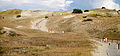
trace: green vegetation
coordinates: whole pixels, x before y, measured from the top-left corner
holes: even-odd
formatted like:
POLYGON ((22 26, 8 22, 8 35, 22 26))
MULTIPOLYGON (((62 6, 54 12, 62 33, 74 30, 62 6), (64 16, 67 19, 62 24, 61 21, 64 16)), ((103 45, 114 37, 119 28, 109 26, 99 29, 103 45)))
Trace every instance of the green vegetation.
POLYGON ((71 13, 82 13, 84 12, 80 9, 73 9, 73 12, 71 13))
POLYGON ((107 9, 104 7, 102 7, 102 9, 107 9))
POLYGON ((31 50, 34 52, 39 52, 47 50, 54 48, 56 47, 46 46, 40 46, 42 47, 37 47, 31 50))
POLYGON ((84 12, 89 12, 89 10, 84 10, 84 12))
POLYGON ((89 14, 89 15, 94 17, 99 16, 104 16, 100 14, 89 14))
POLYGON ((115 12, 116 12, 116 10, 104 9, 96 8, 98 9, 92 9, 89 11, 99 12, 104 13, 115 12))
POLYGON ((48 18, 48 16, 45 16, 45 18, 48 18))
POLYGON ((115 15, 110 13, 101 14, 100 13, 96 14, 89 14, 89 16, 95 17, 99 16, 104 17, 110 17, 117 16, 119 15, 115 15))
POLYGON ((19 18, 22 16, 20 15, 15 16, 18 18, 19 18))

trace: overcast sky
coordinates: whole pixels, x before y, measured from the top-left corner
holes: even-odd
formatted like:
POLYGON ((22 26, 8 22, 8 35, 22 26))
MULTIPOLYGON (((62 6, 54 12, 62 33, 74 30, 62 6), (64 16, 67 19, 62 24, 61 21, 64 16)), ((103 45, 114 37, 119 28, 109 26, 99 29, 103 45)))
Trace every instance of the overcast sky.
POLYGON ((58 11, 71 10, 75 8, 84 9, 84 10, 87 9, 99 8, 104 7, 111 9, 120 9, 120 0, 0 0, 0 11, 6 10, 9 9, 15 9, 30 10, 41 10, 54 11, 58 11))

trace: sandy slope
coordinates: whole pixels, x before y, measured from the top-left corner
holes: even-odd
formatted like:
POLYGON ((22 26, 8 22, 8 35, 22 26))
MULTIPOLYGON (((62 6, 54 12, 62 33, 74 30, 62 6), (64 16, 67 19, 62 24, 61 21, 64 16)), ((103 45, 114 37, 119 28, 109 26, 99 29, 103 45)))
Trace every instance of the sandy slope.
POLYGON ((77 16, 75 15, 68 15, 66 16, 62 17, 64 18, 71 18, 77 16))
POLYGON ((47 19, 43 18, 41 18, 43 19, 39 21, 38 24, 37 28, 41 30, 42 31, 48 32, 48 28, 46 27, 47 19))
POLYGON ((32 23, 31 28, 34 29, 38 29, 45 32, 48 32, 48 27, 47 29, 46 24, 48 20, 47 18, 43 18, 38 20, 37 20, 33 22, 30 23, 32 23))

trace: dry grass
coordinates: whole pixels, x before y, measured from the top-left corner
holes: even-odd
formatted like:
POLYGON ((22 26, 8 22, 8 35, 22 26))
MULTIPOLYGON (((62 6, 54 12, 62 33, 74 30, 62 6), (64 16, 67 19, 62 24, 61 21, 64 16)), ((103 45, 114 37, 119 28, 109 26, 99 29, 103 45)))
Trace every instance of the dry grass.
POLYGON ((0 42, 1 46, 0 45, 1 52, 0 50, 1 55, 5 55, 3 56, 10 55, 21 55, 19 56, 26 55, 24 56, 30 55, 35 56, 33 55, 45 56, 49 56, 47 55, 53 56, 57 56, 55 55, 62 56, 60 55, 66 56, 64 55, 70 56, 68 55, 73 56, 89 56, 87 55, 91 56, 90 52, 91 52, 93 47, 90 45, 94 43, 90 41, 86 38, 88 37, 84 37, 76 34, 68 33, 64 34, 60 34, 54 33, 56 34, 46 33, 39 33, 41 32, 37 33, 33 32, 33 35, 31 36, 38 35, 35 37, 30 37, 26 36, 25 38, 25 36, 23 37, 17 36, 19 37, 10 37, 2 36, 2 34, 0 40, 2 41, 0 42))
MULTIPOLYGON (((0 22, 0 28, 5 27, 11 28, 17 31, 23 32, 26 35, 24 36, 14 36, 16 37, 9 36, 2 34, 0 34, 0 56, 89 56, 87 55, 92 56, 91 51, 92 51, 94 47, 91 44, 95 43, 93 42, 88 40, 88 37, 81 36, 77 34, 70 32, 67 33, 67 31, 65 34, 59 33, 50 33, 42 32, 39 30, 34 29, 30 29, 31 21, 34 21, 38 19, 29 18, 25 18, 27 19, 16 19, 18 20, 14 19, 12 20, 8 19, 8 20, 6 19, 0 20, 1 24, 0 22), (20 25, 25 27, 27 28, 18 29, 20 28, 14 28, 17 26, 20 25)), ((56 18, 58 18, 57 15, 56 18)))

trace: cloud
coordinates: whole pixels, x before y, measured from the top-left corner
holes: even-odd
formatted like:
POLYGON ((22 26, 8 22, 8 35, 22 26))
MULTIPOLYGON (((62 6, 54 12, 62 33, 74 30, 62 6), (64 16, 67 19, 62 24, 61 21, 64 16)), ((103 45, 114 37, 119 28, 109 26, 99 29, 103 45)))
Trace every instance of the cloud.
POLYGON ((96 1, 93 5, 93 7, 105 7, 109 9, 118 9, 116 10, 120 9, 120 5, 116 3, 115 4, 115 0, 98 0, 100 1, 96 1))
POLYGON ((91 9, 98 8, 105 7, 109 9, 118 9, 116 10, 120 9, 120 0, 72 0, 73 1, 70 5, 70 6, 66 8, 70 10, 71 10, 76 8, 86 10, 87 9, 91 9))
POLYGON ((73 1, 59 0, 0 0, 0 10, 13 9, 15 8, 29 10, 29 9, 32 10, 46 10, 55 11, 59 11, 60 9, 65 10, 66 10, 65 7, 69 6, 72 2, 73 1))
POLYGON ((0 0, 0 12, 2 10, 11 9, 18 8, 16 9, 31 10, 43 10, 54 11, 71 10, 75 8, 84 9, 84 10, 87 9, 99 8, 104 7, 111 9, 120 9, 120 5, 118 3, 120 3, 120 1, 116 0, 4 0, 0 0), (115 1, 116 1, 118 2, 116 3, 115 1))

